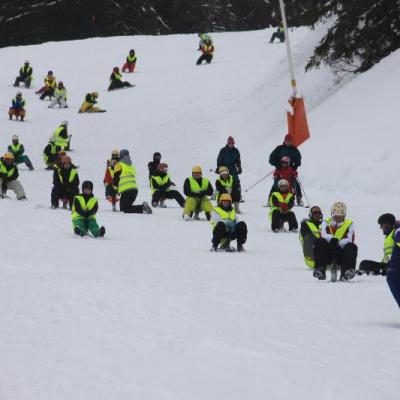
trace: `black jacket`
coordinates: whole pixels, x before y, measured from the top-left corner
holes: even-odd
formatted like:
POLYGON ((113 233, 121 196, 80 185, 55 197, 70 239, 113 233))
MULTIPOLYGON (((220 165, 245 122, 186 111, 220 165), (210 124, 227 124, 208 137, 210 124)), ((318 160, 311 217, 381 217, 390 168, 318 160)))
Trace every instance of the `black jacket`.
POLYGON ((9 177, 8 178, 7 174, 0 174, 1 179, 2 177, 3 183, 7 183, 17 179, 19 175, 18 169, 15 163, 12 163, 8 165, 5 163, 3 158, 0 158, 1 161, 7 171, 7 172, 14 168, 14 170, 13 174, 9 177))
POLYGON ((290 166, 296 170, 301 164, 301 155, 299 151, 296 147, 292 145, 288 146, 284 144, 278 146, 274 149, 270 155, 269 159, 269 163, 276 168, 280 168, 280 161, 283 156, 288 156, 290 159, 290 166))
POLYGON ((54 170, 53 177, 53 185, 58 189, 63 189, 69 191, 74 188, 78 189, 79 185, 79 177, 77 173, 72 181, 73 182, 69 182, 69 178, 71 173, 74 168, 73 169, 72 165, 70 169, 61 168, 57 168, 54 170), (61 183, 60 174, 62 178, 62 182, 61 183))
POLYGON ((226 166, 228 169, 230 174, 237 175, 235 174, 241 173, 241 161, 240 154, 239 150, 235 147, 231 148, 227 145, 221 149, 218 156, 217 161, 217 170, 221 166, 226 166))
POLYGON ((315 221, 314 219, 308 218, 309 219, 304 219, 301 224, 300 230, 300 234, 303 238, 307 235, 312 233, 308 225, 307 226, 307 222, 312 222, 318 228, 320 225, 322 221, 315 221))
POLYGON ((158 185, 155 179, 154 178, 155 176, 159 176, 162 178, 163 178, 168 174, 164 173, 159 173, 152 175, 150 179, 151 179, 151 182, 153 189, 161 191, 161 192, 165 192, 171 185, 172 187, 172 182, 169 178, 168 181, 163 185, 158 185))

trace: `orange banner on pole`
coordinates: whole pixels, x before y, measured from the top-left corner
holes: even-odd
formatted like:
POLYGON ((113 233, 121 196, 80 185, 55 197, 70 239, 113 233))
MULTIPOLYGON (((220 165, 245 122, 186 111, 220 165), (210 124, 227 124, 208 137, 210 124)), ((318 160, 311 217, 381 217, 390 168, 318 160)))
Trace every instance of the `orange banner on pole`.
POLYGON ((288 133, 292 135, 292 144, 297 147, 306 141, 310 136, 307 120, 304 102, 303 98, 297 98, 295 99, 291 98, 289 102, 293 109, 293 113, 287 112, 288 129, 288 133))

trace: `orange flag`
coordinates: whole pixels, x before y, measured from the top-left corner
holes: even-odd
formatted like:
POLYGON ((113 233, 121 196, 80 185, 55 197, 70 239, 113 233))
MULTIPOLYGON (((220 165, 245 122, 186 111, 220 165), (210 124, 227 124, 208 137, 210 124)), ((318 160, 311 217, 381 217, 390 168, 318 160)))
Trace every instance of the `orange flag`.
POLYGON ((288 133, 292 135, 292 144, 297 147, 307 140, 310 136, 307 120, 304 102, 303 98, 291 98, 289 101, 293 109, 293 113, 287 112, 288 129, 288 133))

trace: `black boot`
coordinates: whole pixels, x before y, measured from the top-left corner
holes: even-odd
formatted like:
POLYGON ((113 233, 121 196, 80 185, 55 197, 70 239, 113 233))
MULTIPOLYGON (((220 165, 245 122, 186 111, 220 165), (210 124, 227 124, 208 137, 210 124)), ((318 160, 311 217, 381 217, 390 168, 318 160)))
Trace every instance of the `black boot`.
POLYGON ((319 280, 325 280, 326 278, 326 272, 324 268, 315 268, 313 273, 313 277, 317 278, 319 280))
POLYGON ((104 237, 105 233, 105 227, 103 226, 101 226, 99 230, 98 236, 100 237, 104 237))

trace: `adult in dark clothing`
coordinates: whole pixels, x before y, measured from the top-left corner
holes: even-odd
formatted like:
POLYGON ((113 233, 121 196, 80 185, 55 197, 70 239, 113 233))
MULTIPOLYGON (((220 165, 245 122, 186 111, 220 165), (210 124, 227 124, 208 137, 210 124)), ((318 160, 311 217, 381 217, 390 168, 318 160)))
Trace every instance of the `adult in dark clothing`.
POLYGON ((242 173, 241 159, 239 150, 235 146, 235 142, 233 136, 228 136, 227 143, 220 151, 217 158, 217 165, 216 172, 218 173, 220 166, 225 166, 229 169, 229 174, 236 178, 240 185, 240 180, 238 175, 242 173))
POLYGON ((33 68, 31 67, 29 61, 25 61, 24 66, 21 67, 19 71, 19 75, 15 80, 14 87, 19 87, 20 82, 23 82, 27 88, 30 88, 30 86, 32 79, 33 68))
POLYGON ((277 30, 278 31, 275 31, 271 37, 270 42, 272 44, 277 37, 279 39, 281 43, 285 41, 285 35, 283 22, 281 22, 278 27, 277 30))
POLYGON ((274 232, 278 232, 282 229, 285 222, 288 222, 290 232, 291 231, 297 231, 298 227, 298 223, 295 215, 292 209, 294 205, 294 195, 289 192, 289 181, 283 179, 278 182, 278 191, 272 193, 269 200, 270 204, 270 211, 269 215, 271 222, 271 230, 274 232))
MULTIPOLYGON (((287 134, 284 139, 284 143, 278 146, 274 149, 270 155, 269 159, 269 163, 277 169, 281 169, 281 161, 284 156, 289 157, 290 163, 290 167, 296 171, 301 164, 301 155, 299 151, 296 147, 292 145, 292 136, 289 134, 287 134)), ((302 204, 302 195, 301 188, 297 178, 293 182, 296 195, 297 202, 298 206, 302 204)))
POLYGON ((391 257, 393 252, 394 242, 394 235, 397 228, 399 227, 393 214, 387 213, 382 215, 378 219, 378 223, 385 237, 384 244, 384 254, 381 262, 374 261, 370 260, 364 260, 360 262, 358 273, 360 275, 364 273, 368 275, 371 273, 374 275, 381 275, 386 276, 389 263, 391 257))
POLYGON ((152 200, 152 206, 155 207, 159 206, 163 208, 167 206, 164 203, 165 199, 175 199, 182 208, 185 204, 185 200, 181 194, 176 190, 171 189, 171 187, 176 186, 174 182, 172 182, 168 173, 168 165, 164 163, 160 163, 157 167, 157 174, 151 176, 152 200))
POLYGON ((394 234, 394 242, 393 251, 390 259, 389 264, 387 275, 387 282, 392 294, 400 308, 400 228, 397 228, 394 234))
POLYGON ((79 194, 79 178, 77 170, 72 164, 70 156, 63 156, 61 160, 61 168, 55 168, 53 175, 53 186, 51 194, 51 208, 58 208, 59 204, 59 200, 63 200, 63 207, 66 208, 68 203, 70 210, 72 207, 73 201, 75 196, 79 194))
POLYGON ((319 206, 313 206, 310 210, 308 219, 304 219, 301 224, 300 229, 300 233, 299 237, 303 252, 305 262, 308 267, 313 268, 315 267, 314 254, 314 244, 316 240, 321 237, 320 228, 321 223, 323 218, 322 212, 319 206))
POLYGON ((122 81, 122 75, 120 72, 118 67, 114 67, 113 70, 112 74, 110 76, 110 84, 108 88, 108 92, 109 91, 126 87, 130 87, 134 86, 130 83, 126 81, 122 81))
POLYGON ((58 157, 61 150, 61 147, 55 145, 55 139, 53 135, 49 138, 49 142, 48 144, 45 148, 43 154, 43 158, 46 164, 46 169, 51 170, 53 170, 53 167, 58 157))
POLYGON ((148 164, 149 176, 149 180, 151 180, 151 177, 157 174, 157 168, 160 163, 161 159, 161 153, 157 152, 156 151, 153 155, 153 161, 150 161, 148 164))

